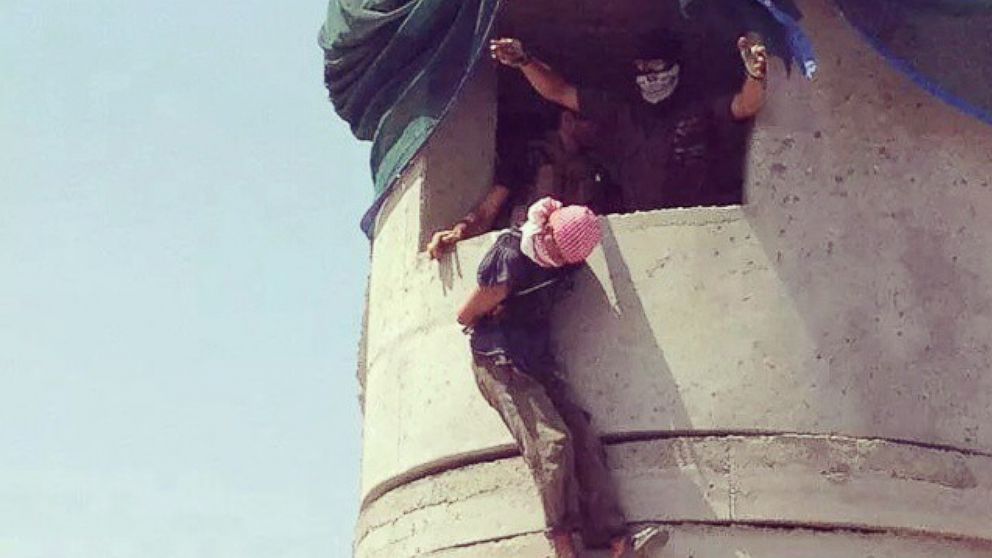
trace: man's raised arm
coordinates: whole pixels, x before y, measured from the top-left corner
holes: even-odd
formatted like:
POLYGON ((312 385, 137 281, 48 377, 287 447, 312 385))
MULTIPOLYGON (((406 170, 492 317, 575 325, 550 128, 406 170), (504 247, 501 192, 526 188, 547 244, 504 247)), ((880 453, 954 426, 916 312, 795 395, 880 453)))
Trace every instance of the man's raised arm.
POLYGON ((490 52, 492 57, 499 62, 507 66, 520 69, 526 78, 538 93, 544 98, 570 110, 578 112, 579 108, 577 89, 551 68, 547 64, 528 55, 519 40, 510 38, 503 38, 490 41, 490 52))
POLYGON ((747 75, 741 89, 733 98, 731 104, 731 112, 735 120, 745 120, 755 117, 765 104, 766 98, 767 56, 766 48, 760 37, 754 34, 749 34, 739 38, 737 46, 741 54, 747 75))

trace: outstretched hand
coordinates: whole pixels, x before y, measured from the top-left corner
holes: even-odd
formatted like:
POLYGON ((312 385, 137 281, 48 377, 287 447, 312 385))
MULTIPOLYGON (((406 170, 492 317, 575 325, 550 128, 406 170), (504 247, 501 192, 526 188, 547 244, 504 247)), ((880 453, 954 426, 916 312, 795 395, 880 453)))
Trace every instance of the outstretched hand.
POLYGON ((464 228, 457 224, 453 229, 435 232, 427 247, 427 251, 431 259, 440 259, 441 256, 463 238, 464 228))
POLYGON ((530 62, 530 58, 524 49, 522 44, 518 39, 510 38, 491 39, 489 47, 491 58, 509 67, 518 68, 526 65, 530 62))

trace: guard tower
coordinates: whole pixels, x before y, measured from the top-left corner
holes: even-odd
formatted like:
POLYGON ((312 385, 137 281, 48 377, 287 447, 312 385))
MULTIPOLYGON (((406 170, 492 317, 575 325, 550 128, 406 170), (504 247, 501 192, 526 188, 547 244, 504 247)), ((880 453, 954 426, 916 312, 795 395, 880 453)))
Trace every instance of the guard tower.
MULTIPOLYGON (((604 217, 604 241, 558 311, 555 336, 566 372, 605 440, 629 520, 666 523, 672 538, 657 558, 989 558, 992 549, 992 129, 931 97, 892 68, 847 24, 830 0, 803 0, 804 23, 819 50, 820 74, 812 84, 773 66, 768 103, 753 131, 742 206, 665 210, 604 217)), ((466 241, 440 265, 422 251, 430 232, 459 218, 490 184, 496 99, 493 67, 482 63, 455 108, 387 201, 376 224, 360 372, 364 406, 363 503, 354 543, 359 558, 524 558, 549 556, 537 491, 504 426, 479 394, 471 372, 468 344, 455 321, 456 310, 473 285, 476 266, 493 236, 466 241)), ((558 16, 557 25, 615 26, 637 23, 644 2, 600 1, 558 16)), ((513 20, 536 4, 520 2, 513 20)))

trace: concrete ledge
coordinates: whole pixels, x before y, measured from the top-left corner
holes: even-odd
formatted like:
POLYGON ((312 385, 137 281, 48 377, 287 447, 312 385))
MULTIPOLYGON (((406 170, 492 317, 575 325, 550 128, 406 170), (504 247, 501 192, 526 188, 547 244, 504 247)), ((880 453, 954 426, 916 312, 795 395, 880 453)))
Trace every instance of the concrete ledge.
MULTIPOLYGON (((670 538, 668 543, 650 554, 650 558, 922 558, 987 558, 992 555, 992 545, 979 541, 952 540, 892 533, 867 533, 840 529, 828 531, 798 528, 737 525, 725 525, 682 524, 668 526, 670 538)), ((551 556, 549 546, 542 534, 528 534, 516 537, 461 547, 439 549, 424 556, 441 558, 545 558, 551 556)), ((605 558, 604 552, 589 557, 605 558)), ((369 558, 387 555, 369 554, 369 558)), ((390 557, 399 558, 406 555, 395 554, 390 557)))
MULTIPOLYGON (((889 536, 978 541, 992 546, 992 457, 898 443, 833 436, 781 435, 692 437, 623 443, 609 447, 609 457, 616 473, 624 505, 630 522, 647 522, 768 525, 819 530, 854 530, 889 536)), ((356 535, 358 556, 418 556, 476 545, 481 541, 504 540, 542 531, 543 518, 530 475, 518 457, 470 465, 426 477, 395 489, 368 504, 361 515, 356 535)))

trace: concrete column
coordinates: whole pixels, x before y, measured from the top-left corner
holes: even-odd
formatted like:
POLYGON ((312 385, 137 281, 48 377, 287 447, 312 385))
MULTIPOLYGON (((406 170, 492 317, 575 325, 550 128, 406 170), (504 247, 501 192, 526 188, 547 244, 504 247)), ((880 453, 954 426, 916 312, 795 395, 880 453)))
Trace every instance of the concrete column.
MULTIPOLYGON (((673 538, 657 557, 734 558, 990 557, 992 547, 992 129, 931 98, 893 70, 849 28, 828 0, 800 1, 820 56, 821 71, 814 83, 774 72, 770 104, 755 127, 745 206, 660 211, 605 217, 606 237, 556 316, 556 340, 565 372, 609 444, 609 456, 630 522, 668 523, 673 538)), ((364 357, 365 415, 361 514, 354 544, 357 557, 536 557, 549 555, 535 488, 504 426, 478 393, 470 368, 467 342, 454 318, 491 236, 464 243, 440 266, 420 252, 428 230, 468 208, 487 185, 492 146, 493 91, 483 75, 394 195, 380 220, 374 248, 364 357)))

